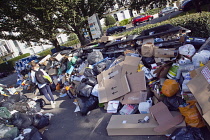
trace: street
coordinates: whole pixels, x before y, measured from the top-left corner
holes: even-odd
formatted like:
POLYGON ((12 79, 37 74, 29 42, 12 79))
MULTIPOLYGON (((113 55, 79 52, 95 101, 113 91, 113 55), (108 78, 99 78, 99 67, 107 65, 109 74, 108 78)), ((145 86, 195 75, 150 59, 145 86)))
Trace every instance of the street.
MULTIPOLYGON (((59 93, 55 92, 54 91, 54 95, 56 102, 56 108, 52 109, 48 101, 47 104, 43 109, 45 111, 42 113, 53 113, 54 115, 50 121, 50 125, 48 126, 44 132, 44 136, 49 140, 71 140, 100 140, 132 140, 136 139, 141 140, 149 139, 150 140, 161 140, 168 139, 164 136, 108 136, 107 133, 106 128, 110 119, 112 114, 108 114, 103 108, 99 108, 92 111, 89 115, 85 116, 81 116, 80 112, 76 113, 74 111, 76 107, 73 103, 74 99, 71 99, 67 96, 63 97, 59 97, 59 93)), ((13 74, 12 74, 7 77, 0 79, 0 83, 4 84, 13 85, 16 83, 17 74, 15 73, 13 74)), ((26 96, 31 98, 35 97, 32 93, 25 93, 26 96)), ((37 97, 45 99, 42 94, 41 96, 37 97)))
POLYGON ((152 20, 148 22, 144 22, 138 26, 134 27, 132 24, 126 25, 127 28, 125 32, 128 31, 130 31, 136 28, 138 28, 144 26, 148 24, 153 24, 167 20, 176 16, 180 14, 181 13, 183 12, 181 11, 175 11, 175 12, 168 14, 162 17, 157 17, 157 16, 152 20))

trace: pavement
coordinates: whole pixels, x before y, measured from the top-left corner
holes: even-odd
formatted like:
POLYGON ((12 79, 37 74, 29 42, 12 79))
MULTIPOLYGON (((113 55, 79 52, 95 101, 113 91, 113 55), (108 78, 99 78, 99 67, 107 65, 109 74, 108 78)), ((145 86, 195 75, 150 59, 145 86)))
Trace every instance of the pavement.
MULTIPOLYGON (((82 116, 79 112, 75 113, 74 111, 76 107, 73 103, 74 99, 71 99, 67 96, 63 97, 59 97, 59 93, 57 92, 53 92, 56 102, 56 108, 52 109, 48 101, 47 104, 43 109, 45 111, 42 113, 53 113, 54 115, 50 121, 50 125, 46 127, 46 128, 43 133, 44 136, 49 140, 59 140, 57 139, 64 140, 99 140, 135 140, 133 139, 140 140, 166 140, 169 139, 165 136, 130 136, 108 136, 106 129, 112 114, 106 113, 106 112, 103 108, 99 108, 92 111, 91 112, 90 114, 86 116, 82 116)), ((3 84, 15 84, 16 82, 17 74, 13 73, 15 74, 12 74, 7 77, 0 79, 0 83, 3 84)), ((208 140, 210 134, 207 128, 203 128, 204 135, 206 140, 208 140)), ((31 98, 36 96, 31 93, 24 92, 26 93, 24 94, 31 98)), ((41 96, 37 97, 45 99, 42 94, 41 96)))

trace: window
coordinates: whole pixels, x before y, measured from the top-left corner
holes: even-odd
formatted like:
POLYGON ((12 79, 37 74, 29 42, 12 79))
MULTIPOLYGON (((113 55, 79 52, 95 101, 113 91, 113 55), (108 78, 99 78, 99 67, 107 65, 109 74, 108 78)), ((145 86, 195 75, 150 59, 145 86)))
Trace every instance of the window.
POLYGON ((117 22, 118 20, 117 14, 114 14, 114 17, 117 22))

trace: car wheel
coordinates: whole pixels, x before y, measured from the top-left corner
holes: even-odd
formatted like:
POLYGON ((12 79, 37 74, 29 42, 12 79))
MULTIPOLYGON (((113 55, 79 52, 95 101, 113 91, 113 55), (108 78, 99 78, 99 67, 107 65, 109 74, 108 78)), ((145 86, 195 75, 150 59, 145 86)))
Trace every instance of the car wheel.
POLYGON ((141 24, 138 22, 137 21, 136 26, 139 26, 141 24))
POLYGON ((151 17, 147 20, 151 21, 153 18, 151 17))

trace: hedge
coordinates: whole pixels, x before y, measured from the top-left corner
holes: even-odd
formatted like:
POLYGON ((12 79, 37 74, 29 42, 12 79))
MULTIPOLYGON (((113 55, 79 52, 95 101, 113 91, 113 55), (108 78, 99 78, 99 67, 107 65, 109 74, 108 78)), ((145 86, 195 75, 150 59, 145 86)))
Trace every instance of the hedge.
POLYGON ((154 24, 149 24, 142 27, 137 28, 131 31, 125 32, 118 34, 118 36, 123 35, 140 35, 142 31, 148 29, 162 25, 167 24, 171 24, 175 26, 181 26, 190 30, 191 30, 191 33, 187 34, 190 36, 197 37, 201 37, 208 38, 210 35, 210 12, 201 12, 203 13, 198 13, 186 15, 174 18, 173 18, 169 20, 154 24))
POLYGON ((130 23, 131 23, 132 19, 133 18, 127 18, 129 19, 125 19, 119 22, 119 25, 122 26, 126 25, 130 23))
POLYGON ((76 40, 69 41, 66 43, 61 45, 63 46, 70 47, 79 43, 80 43, 79 39, 74 39, 76 40))
POLYGON ((48 56, 46 55, 51 54, 51 49, 54 49, 52 48, 45 50, 37 54, 42 57, 43 56, 48 56))
POLYGON ((10 72, 14 71, 15 62, 23 58, 30 56, 30 53, 26 53, 26 54, 21 55, 11 59, 6 62, 0 64, 0 72, 10 72))

